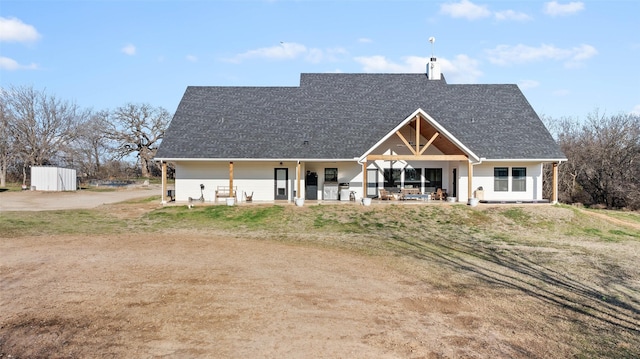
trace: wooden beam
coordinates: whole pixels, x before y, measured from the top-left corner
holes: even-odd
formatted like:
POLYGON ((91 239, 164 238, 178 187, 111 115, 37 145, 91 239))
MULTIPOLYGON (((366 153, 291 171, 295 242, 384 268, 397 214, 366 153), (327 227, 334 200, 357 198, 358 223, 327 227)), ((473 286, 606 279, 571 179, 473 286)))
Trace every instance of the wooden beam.
POLYGON ((468 161, 468 157, 464 155, 370 155, 366 157, 367 162, 368 161, 382 160, 387 161, 397 161, 404 160, 402 161, 420 160, 443 161, 468 161))
POLYGON ((415 149, 415 153, 418 153, 420 150, 420 135, 421 137, 420 129, 421 119, 420 115, 416 115, 416 137, 415 142, 416 146, 415 149))
POLYGON ((404 143, 409 150, 415 155, 418 153, 412 148, 412 147, 408 141, 406 139, 401 133, 402 132, 398 131, 396 133, 404 143))
POLYGON ((302 198, 301 195, 301 164, 299 160, 297 163, 297 193, 296 191, 297 198, 302 198))
POLYGON ((366 161, 362 163, 363 181, 363 193, 362 197, 365 198, 367 197, 367 188, 368 180, 367 167, 367 163, 366 161))
POLYGON ((552 203, 555 204, 558 202, 558 163, 553 163, 552 182, 552 203))
POLYGON ((422 149, 421 151, 420 149, 419 155, 422 155, 426 150, 435 140, 439 135, 439 132, 436 132, 422 149))
POLYGON ((167 191, 167 164, 166 162, 162 162, 162 190, 162 203, 166 203, 167 191))
POLYGON ((230 197, 236 197, 236 194, 234 193, 233 184, 234 175, 233 162, 230 162, 229 165, 229 191, 230 197))

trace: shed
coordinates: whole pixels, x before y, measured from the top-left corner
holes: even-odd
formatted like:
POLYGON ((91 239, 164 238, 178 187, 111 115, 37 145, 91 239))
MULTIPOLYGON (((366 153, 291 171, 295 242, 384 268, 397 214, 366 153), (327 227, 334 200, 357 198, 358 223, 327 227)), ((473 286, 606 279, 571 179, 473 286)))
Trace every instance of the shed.
POLYGON ((41 191, 77 191, 77 183, 76 170, 72 169, 48 166, 31 166, 31 189, 41 191))

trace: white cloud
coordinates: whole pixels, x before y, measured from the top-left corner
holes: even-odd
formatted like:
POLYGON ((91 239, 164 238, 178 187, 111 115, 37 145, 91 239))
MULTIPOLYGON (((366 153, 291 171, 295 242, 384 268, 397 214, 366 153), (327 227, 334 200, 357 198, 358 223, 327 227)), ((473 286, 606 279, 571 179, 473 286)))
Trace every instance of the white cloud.
POLYGON ((297 57, 307 52, 307 48, 303 45, 295 43, 289 43, 281 42, 279 46, 266 47, 247 51, 231 58, 227 61, 239 63, 245 60, 258 58, 275 60, 292 59, 297 57))
POLYGON ((437 58, 441 63, 441 70, 448 82, 453 83, 476 83, 483 74, 479 69, 479 63, 477 60, 473 59, 466 55, 462 54, 456 56, 451 60, 437 58))
POLYGON ((280 45, 250 50, 227 59, 228 62, 239 63, 245 60, 254 59, 281 60, 290 60, 299 58, 303 58, 307 61, 313 63, 317 63, 325 61, 336 61, 342 55, 348 52, 341 48, 326 49, 308 48, 304 45, 296 43, 285 42, 281 42, 280 45))
MULTIPOLYGON (((377 55, 378 56, 359 57, 353 59, 362 65, 364 72, 377 73, 425 73, 427 64, 429 60, 429 57, 410 56, 403 58, 403 63, 394 63, 383 56, 377 55)), ((439 57, 437 61, 441 63, 441 70, 448 82, 456 83, 474 83, 483 74, 478 68, 478 61, 472 59, 465 55, 457 55, 453 60, 449 60, 439 57)))
POLYGON ((32 42, 38 40, 41 36, 35 28, 31 25, 24 24, 22 21, 16 18, 8 18, 0 17, 0 41, 11 42, 32 42))
POLYGON ((342 48, 321 49, 315 48, 309 48, 304 54, 304 59, 310 63, 333 62, 339 61, 342 56, 347 54, 346 50, 342 48))
POLYGON ((507 10, 503 11, 495 12, 494 16, 495 16, 496 20, 503 21, 511 20, 512 21, 528 21, 532 19, 529 15, 521 12, 517 12, 512 10, 507 10))
POLYGON ((368 38, 360 38, 359 37, 358 42, 363 43, 372 43, 373 41, 372 39, 368 38))
POLYGON ((468 0, 461 0, 460 2, 454 3, 448 3, 440 5, 440 13, 448 15, 454 18, 464 18, 470 20, 485 18, 492 16, 499 21, 528 21, 532 19, 532 17, 525 13, 512 10, 507 10, 491 12, 486 5, 477 5, 468 0))
POLYGON ((640 104, 638 105, 637 105, 631 110, 631 114, 640 116, 640 104))
POLYGON ((198 57, 194 55, 187 55, 186 58, 187 61, 192 62, 194 63, 198 61, 198 57))
POLYGON ((363 66, 363 72, 385 73, 383 72, 392 73, 413 72, 407 64, 402 65, 393 63, 388 60, 383 56, 379 55, 363 57, 357 57, 353 59, 359 63, 363 66))
POLYGON ((18 63, 18 62, 10 58, 0 56, 0 69, 5 70, 13 71, 18 70, 33 70, 38 69, 37 65, 33 63, 29 65, 22 65, 18 63))
POLYGON ((544 8, 545 13, 551 16, 560 16, 571 15, 580 11, 584 10, 585 7, 583 2, 570 2, 566 4, 560 4, 556 1, 553 1, 545 3, 544 8))
POLYGON ((571 48, 558 48, 552 45, 544 44, 538 47, 533 47, 519 44, 515 46, 500 45, 493 49, 486 50, 490 62, 497 65, 507 65, 547 60, 563 61, 566 68, 574 68, 582 65, 584 61, 596 55, 598 52, 593 46, 585 44, 571 48))
POLYGON ((467 0, 462 0, 457 3, 448 3, 440 5, 440 12, 448 15, 454 18, 465 18, 471 20, 487 17, 491 16, 491 11, 488 10, 486 6, 477 5, 467 0))
POLYGON ((122 48, 121 51, 127 55, 129 55, 131 56, 136 54, 136 47, 132 44, 128 44, 122 48))
POLYGON ((538 87, 541 84, 537 81, 533 80, 523 80, 519 82, 518 85, 521 89, 529 89, 538 87))

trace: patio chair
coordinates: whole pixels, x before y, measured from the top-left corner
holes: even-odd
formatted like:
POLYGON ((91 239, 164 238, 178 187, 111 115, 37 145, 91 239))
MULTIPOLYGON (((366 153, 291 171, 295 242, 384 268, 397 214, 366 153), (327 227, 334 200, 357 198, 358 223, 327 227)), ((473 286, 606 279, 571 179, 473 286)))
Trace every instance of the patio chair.
POLYGON ((435 191, 432 195, 432 199, 437 200, 442 200, 446 199, 446 192, 444 192, 441 188, 437 188, 436 193, 435 191))
POLYGON ((379 192, 380 192, 379 199, 382 200, 391 200, 395 198, 385 189, 380 189, 379 192))

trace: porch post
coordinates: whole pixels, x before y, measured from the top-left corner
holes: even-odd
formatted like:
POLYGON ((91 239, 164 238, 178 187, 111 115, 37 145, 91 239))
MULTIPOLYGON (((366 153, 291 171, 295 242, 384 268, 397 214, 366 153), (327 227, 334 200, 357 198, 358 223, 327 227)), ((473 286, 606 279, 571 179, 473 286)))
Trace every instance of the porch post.
POLYGON ((162 173, 161 179, 162 183, 161 189, 162 193, 161 195, 162 203, 165 204, 166 203, 167 191, 167 164, 166 162, 162 162, 162 167, 161 165, 162 173))
POLYGON ((296 191, 297 198, 302 198, 301 195, 301 164, 299 160, 297 163, 297 193, 296 191))
POLYGON ((234 173, 233 166, 233 162, 230 162, 229 165, 229 191, 230 197, 236 197, 236 195, 233 188, 233 177, 234 173))
POLYGON ((473 177, 473 168, 471 160, 469 158, 468 165, 468 198, 470 199, 474 197, 472 192, 473 184, 472 185, 473 177))
POLYGON ((421 132, 420 134, 421 128, 420 130, 421 118, 419 114, 416 117, 416 132, 415 145, 416 153, 419 153, 420 151, 420 140, 421 132))
POLYGON ((558 163, 554 162, 553 164, 552 183, 552 203, 557 205, 558 201, 558 163))
POLYGON ((367 162, 366 160, 362 163, 363 179, 363 193, 362 197, 365 198, 367 198, 367 185, 368 181, 367 172, 367 162))

